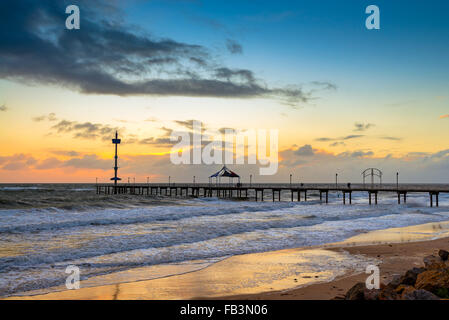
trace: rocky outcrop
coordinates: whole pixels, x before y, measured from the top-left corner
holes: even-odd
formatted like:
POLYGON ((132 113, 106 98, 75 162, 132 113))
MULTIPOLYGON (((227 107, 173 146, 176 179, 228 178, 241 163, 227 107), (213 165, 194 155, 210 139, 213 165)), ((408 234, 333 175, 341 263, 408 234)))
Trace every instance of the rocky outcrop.
POLYGON ((433 255, 427 256, 423 259, 424 264, 424 268, 413 268, 409 270, 403 275, 396 276, 387 284, 382 284, 380 289, 367 289, 365 283, 360 282, 353 286, 345 295, 345 300, 426 300, 449 299, 449 266, 448 262, 449 252, 445 250, 439 250, 438 256, 433 255))
POLYGON ((449 257, 449 252, 445 250, 440 249, 438 253, 440 257, 443 261, 447 261, 449 257))

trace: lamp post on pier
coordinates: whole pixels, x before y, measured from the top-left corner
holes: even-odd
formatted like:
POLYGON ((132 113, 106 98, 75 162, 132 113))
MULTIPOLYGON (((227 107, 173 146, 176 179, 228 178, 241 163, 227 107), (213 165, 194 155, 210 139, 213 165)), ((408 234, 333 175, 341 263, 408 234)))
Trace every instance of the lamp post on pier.
POLYGON ((399 178, 399 174, 397 171, 396 176, 396 184, 398 190, 399 188, 399 180, 398 176, 399 178))

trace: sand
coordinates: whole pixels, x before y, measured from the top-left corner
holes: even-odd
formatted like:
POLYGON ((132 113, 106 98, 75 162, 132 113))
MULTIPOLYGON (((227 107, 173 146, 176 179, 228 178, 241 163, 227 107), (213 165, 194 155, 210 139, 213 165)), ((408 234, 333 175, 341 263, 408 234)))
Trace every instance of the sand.
POLYGON ((26 294, 7 299, 158 299, 268 299, 294 300, 299 299, 330 299, 342 295, 357 282, 364 281, 368 275, 364 273, 363 267, 370 261, 380 267, 381 282, 389 281, 395 274, 400 274, 413 267, 422 266, 423 257, 430 254, 436 254, 439 249, 449 249, 449 222, 442 222, 410 227, 384 230, 362 234, 342 242, 319 247, 291 249, 234 256, 199 270, 157 279, 82 288, 78 290, 68 290, 37 295, 26 294), (317 258, 322 259, 325 264, 330 262, 338 266, 354 261, 358 268, 346 268, 338 274, 324 270, 309 272, 303 269, 298 272, 302 265, 317 258), (436 237, 440 239, 429 240, 436 237))

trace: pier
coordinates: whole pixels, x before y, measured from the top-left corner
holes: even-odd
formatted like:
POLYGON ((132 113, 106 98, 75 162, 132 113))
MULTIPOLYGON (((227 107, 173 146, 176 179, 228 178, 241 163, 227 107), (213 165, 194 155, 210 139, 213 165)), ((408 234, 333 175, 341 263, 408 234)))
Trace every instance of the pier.
POLYGON ((396 184, 382 184, 383 172, 377 168, 367 168, 362 172, 363 184, 338 183, 338 174, 335 175, 335 183, 331 184, 321 183, 292 183, 292 174, 290 174, 290 183, 286 184, 278 183, 272 183, 252 184, 252 174, 248 184, 240 183, 240 176, 225 166, 220 170, 209 177, 209 183, 195 183, 195 175, 192 183, 171 183, 169 178, 169 183, 149 183, 147 178, 147 184, 128 183, 117 183, 123 179, 118 177, 118 146, 121 142, 116 131, 115 138, 111 140, 115 147, 114 166, 114 177, 109 179, 114 182, 110 184, 96 184, 96 194, 117 195, 121 194, 147 196, 186 197, 210 197, 244 199, 248 200, 253 198, 256 202, 265 200, 268 193, 268 200, 281 201, 283 192, 289 194, 291 201, 300 201, 303 194, 303 201, 307 201, 307 195, 313 192, 318 193, 320 203, 329 204, 329 192, 342 193, 342 203, 351 205, 353 192, 367 192, 369 205, 377 205, 379 201, 379 193, 396 193, 398 204, 401 204, 401 196, 405 205, 409 193, 425 193, 429 195, 430 207, 439 206, 439 193, 449 193, 449 185, 421 184, 399 184, 399 173, 396 173, 396 184), (228 178, 230 183, 221 183, 221 178, 228 178), (366 185, 366 178, 371 178, 371 183, 366 185), (379 183, 375 184, 375 178, 379 178, 379 183), (234 179, 238 179, 238 183, 233 183, 234 179), (253 196, 249 196, 252 192, 253 196))
POLYGON ((291 201, 308 201, 308 196, 313 192, 319 194, 319 201, 324 204, 329 203, 329 192, 340 192, 342 204, 352 204, 352 192, 362 192, 367 194, 367 201, 369 205, 377 205, 380 201, 379 193, 390 193, 397 194, 397 204, 407 203, 407 195, 413 193, 428 194, 430 207, 439 206, 439 193, 449 193, 449 185, 405 184, 387 184, 371 185, 367 186, 363 184, 327 184, 323 183, 279 184, 270 183, 262 184, 239 184, 183 183, 162 183, 128 184, 125 183, 121 184, 100 184, 96 185, 96 194, 122 194, 146 196, 191 197, 212 197, 242 199, 260 201, 281 201, 281 194, 286 194, 291 201))

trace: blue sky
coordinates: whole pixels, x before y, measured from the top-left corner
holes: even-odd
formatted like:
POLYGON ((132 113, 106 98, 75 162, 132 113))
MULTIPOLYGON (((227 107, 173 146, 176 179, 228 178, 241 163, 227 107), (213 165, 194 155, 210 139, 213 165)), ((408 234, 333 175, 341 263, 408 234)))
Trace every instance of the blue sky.
POLYGON ((444 59, 449 54, 449 23, 447 16, 449 5, 448 1, 339 1, 325 0, 321 1, 151 1, 128 7, 129 20, 158 35, 215 48, 221 52, 226 38, 233 38, 244 45, 244 55, 235 57, 223 53, 223 59, 233 64, 263 72, 265 77, 273 81, 306 81, 311 77, 335 78, 339 81, 350 81, 370 74, 373 79, 408 82, 413 85, 421 73, 430 74, 435 81, 447 81, 448 59, 444 59), (365 28, 365 8, 372 3, 378 5, 381 12, 381 30, 371 32, 365 28))
POLYGON ((439 173, 449 167, 449 34, 449 1, 364 1, 360 0, 258 1, 159 1, 19 0, 0 2, 0 113, 0 179, 7 180, 15 177, 22 182, 32 176, 37 181, 43 177, 68 181, 83 181, 89 177, 109 174, 111 151, 108 134, 118 129, 127 145, 123 145, 123 155, 128 157, 127 175, 150 174, 152 164, 167 162, 158 179, 164 180, 174 170, 166 158, 170 146, 159 142, 167 138, 163 134, 193 119, 200 120, 213 130, 229 127, 239 130, 258 128, 279 129, 281 162, 279 174, 287 177, 290 171, 301 170, 312 179, 325 180, 339 170, 342 178, 354 168, 380 166, 389 171, 408 170, 410 180, 448 180, 449 176, 439 173), (81 30, 64 30, 66 4, 78 4, 81 11, 81 30), (367 5, 377 5, 380 9, 380 30, 366 30, 367 5), (313 150, 314 157, 298 159, 297 149, 313 150), (135 157, 145 156, 157 157, 148 161, 148 166, 137 163, 135 157), (75 147, 78 159, 61 158, 62 154, 76 154, 66 146, 75 147), (23 177, 11 172, 12 168, 22 168, 23 177), (42 171, 54 163, 53 175, 42 171), (357 139, 341 139, 354 134, 360 135, 357 139), (230 43, 238 49, 233 52, 227 48, 230 43), (75 162, 78 170, 67 172, 75 162), (363 126, 363 132, 357 131, 356 123, 363 126), (99 173, 98 163, 106 164, 99 173))

